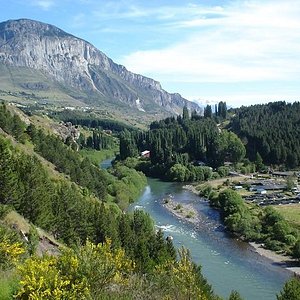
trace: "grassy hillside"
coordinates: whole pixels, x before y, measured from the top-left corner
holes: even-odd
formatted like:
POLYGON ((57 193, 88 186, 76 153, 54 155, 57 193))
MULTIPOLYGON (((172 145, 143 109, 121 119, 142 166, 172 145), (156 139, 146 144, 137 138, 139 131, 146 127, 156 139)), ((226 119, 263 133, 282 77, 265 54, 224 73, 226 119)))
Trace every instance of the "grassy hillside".
POLYGON ((63 107, 89 107, 100 115, 124 122, 133 125, 143 126, 158 118, 166 115, 159 109, 154 113, 148 114, 137 110, 120 101, 108 101, 108 99, 103 99, 101 95, 96 94, 86 93, 70 87, 64 86, 48 77, 42 72, 38 70, 34 70, 24 67, 11 67, 0 63, 0 101, 21 103, 23 105, 30 105, 34 107, 38 104, 43 106, 41 108, 46 112, 56 110, 63 107))

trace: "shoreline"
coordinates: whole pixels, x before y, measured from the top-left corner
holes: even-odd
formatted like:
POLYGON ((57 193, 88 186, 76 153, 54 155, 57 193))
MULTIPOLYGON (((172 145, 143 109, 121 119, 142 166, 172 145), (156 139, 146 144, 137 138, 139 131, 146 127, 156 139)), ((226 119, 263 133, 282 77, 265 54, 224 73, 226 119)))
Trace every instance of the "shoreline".
MULTIPOLYGON (((252 249, 256 253, 271 261, 272 263, 277 265, 287 270, 293 275, 300 277, 300 262, 293 258, 285 255, 279 254, 271 250, 263 248, 263 244, 254 242, 246 242, 252 249)), ((179 219, 190 223, 196 226, 202 221, 197 211, 192 204, 187 204, 179 203, 175 201, 170 198, 163 199, 163 206, 171 213, 179 219), (187 217, 188 213, 192 213, 192 217, 187 217)), ((198 195, 200 193, 193 187, 195 186, 187 185, 183 187, 183 188, 188 190, 198 195)))
POLYGON ((271 250, 263 248, 263 244, 254 242, 248 242, 248 243, 255 252, 264 257, 270 260, 275 264, 287 270, 292 274, 298 277, 300 276, 300 262, 299 262, 295 259, 289 256, 279 254, 271 250))

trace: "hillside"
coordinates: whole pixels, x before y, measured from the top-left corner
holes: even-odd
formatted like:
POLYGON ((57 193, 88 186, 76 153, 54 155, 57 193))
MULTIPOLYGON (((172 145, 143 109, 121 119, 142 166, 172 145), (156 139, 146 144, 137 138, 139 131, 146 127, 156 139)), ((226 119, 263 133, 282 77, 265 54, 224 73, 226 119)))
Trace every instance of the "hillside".
MULTIPOLYGON (((200 268, 193 263, 187 250, 182 249, 177 260, 176 252, 171 241, 165 239, 161 230, 156 231, 153 222, 145 212, 137 210, 132 213, 121 213, 123 209, 136 198, 140 190, 145 184, 143 175, 118 162, 109 172, 101 169, 72 149, 72 145, 65 145, 60 137, 51 133, 51 125, 45 120, 27 117, 29 125, 22 122, 18 115, 24 116, 14 107, 6 107, 3 103, 0 107, 0 186, 0 299, 28 299, 34 297, 42 299, 145 299, 151 295, 151 299, 173 298, 178 295, 182 298, 190 297, 209 300, 218 299, 200 272, 200 268), (51 255, 41 257, 34 255, 46 252, 51 255), (37 128, 33 122, 40 124, 37 128), (48 165, 47 160, 53 163, 48 165), (56 255, 59 250, 61 255, 56 255)), ((99 133, 94 131, 92 137, 94 141, 100 137, 99 133)))
POLYGON ((130 72, 123 66, 115 63, 103 53, 88 42, 69 34, 54 26, 31 20, 19 19, 0 23, 0 98, 7 100, 37 102, 69 106, 94 106, 110 112, 121 112, 133 117, 143 116, 146 118, 150 115, 157 117, 170 114, 178 114, 185 105, 190 109, 200 111, 198 105, 183 98, 178 94, 171 94, 162 89, 160 83, 152 79, 130 72))

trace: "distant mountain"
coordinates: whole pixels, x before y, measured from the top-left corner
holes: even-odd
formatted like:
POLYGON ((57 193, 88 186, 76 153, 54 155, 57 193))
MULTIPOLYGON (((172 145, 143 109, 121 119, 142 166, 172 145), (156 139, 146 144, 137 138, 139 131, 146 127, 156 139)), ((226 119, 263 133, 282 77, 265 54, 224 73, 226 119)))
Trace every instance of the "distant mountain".
POLYGON ((103 53, 91 44, 56 27, 48 24, 26 19, 6 21, 0 24, 0 91, 12 90, 28 97, 32 94, 47 95, 48 102, 55 98, 61 102, 65 100, 70 104, 91 104, 95 106, 105 106, 111 109, 121 108, 128 108, 132 111, 143 112, 150 114, 173 113, 179 113, 185 105, 190 109, 200 111, 200 107, 196 104, 185 99, 179 94, 171 94, 162 89, 160 83, 152 79, 130 72, 123 66, 115 63, 103 53))

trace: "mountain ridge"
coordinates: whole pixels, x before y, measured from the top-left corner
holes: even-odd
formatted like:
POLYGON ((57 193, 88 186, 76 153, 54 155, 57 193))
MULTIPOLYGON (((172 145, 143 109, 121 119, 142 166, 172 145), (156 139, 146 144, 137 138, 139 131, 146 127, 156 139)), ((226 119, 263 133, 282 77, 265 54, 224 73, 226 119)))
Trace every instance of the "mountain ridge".
MULTIPOLYGON (((153 79, 128 71, 125 66, 119 65, 90 43, 64 31, 55 26, 40 22, 27 19, 18 19, 0 23, 0 63, 7 66, 28 68, 41 71, 45 74, 66 87, 76 89, 86 94, 82 98, 82 102, 87 103, 91 101, 96 104, 102 101, 115 104, 124 104, 133 109, 148 113, 158 113, 161 109, 167 113, 178 114, 185 105, 191 110, 200 111, 200 107, 195 103, 189 101, 177 93, 169 93, 162 89, 161 84, 153 79)), ((37 89, 44 87, 36 82, 33 86, 37 89)), ((23 81, 23 88, 29 87, 27 83, 23 81)))

